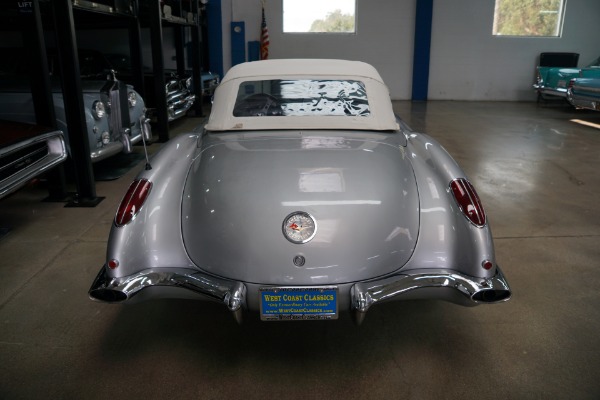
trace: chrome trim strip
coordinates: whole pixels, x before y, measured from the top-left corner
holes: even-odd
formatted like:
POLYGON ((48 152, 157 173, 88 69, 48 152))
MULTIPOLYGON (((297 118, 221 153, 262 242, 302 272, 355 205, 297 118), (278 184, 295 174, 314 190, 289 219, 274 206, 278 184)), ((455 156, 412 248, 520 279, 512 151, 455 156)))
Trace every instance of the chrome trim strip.
MULTIPOLYGON (((417 298, 412 292, 418 289, 429 288, 447 288, 454 289, 468 303, 478 304, 487 303, 496 303, 509 300, 511 296, 510 288, 500 268, 498 266, 495 275, 490 278, 476 278, 453 271, 443 270, 424 270, 410 271, 377 281, 356 283, 351 290, 351 306, 355 311, 356 322, 360 323, 364 319, 364 315, 373 304, 390 300, 400 300, 404 297, 417 298), (491 295, 486 301, 486 292, 491 295), (494 299, 496 292, 500 297, 494 299)), ((431 298, 431 296, 425 296, 422 298, 431 298)))
POLYGON ((534 89, 536 89, 539 93, 549 95, 560 97, 566 97, 567 95, 567 89, 565 88, 545 88, 537 85, 533 85, 534 89))
POLYGON ((24 186, 30 180, 36 176, 47 171, 62 162, 67 158, 67 154, 62 132, 58 131, 54 131, 33 138, 22 141, 10 146, 0 149, 0 169, 6 166, 2 161, 2 157, 9 155, 14 152, 33 144, 46 142, 47 148, 47 154, 33 163, 19 170, 10 176, 0 181, 0 199, 24 186))
POLYGON ((124 135, 123 118, 121 114, 121 110, 120 95, 119 85, 117 84, 110 90, 109 95, 110 102, 109 115, 109 120, 111 132, 111 140, 116 140, 120 139, 120 136, 124 135))
POLYGON ((587 86, 583 85, 574 85, 572 89, 577 96, 577 94, 581 95, 585 95, 585 93, 580 93, 583 92, 588 92, 596 94, 600 94, 600 87, 587 86))

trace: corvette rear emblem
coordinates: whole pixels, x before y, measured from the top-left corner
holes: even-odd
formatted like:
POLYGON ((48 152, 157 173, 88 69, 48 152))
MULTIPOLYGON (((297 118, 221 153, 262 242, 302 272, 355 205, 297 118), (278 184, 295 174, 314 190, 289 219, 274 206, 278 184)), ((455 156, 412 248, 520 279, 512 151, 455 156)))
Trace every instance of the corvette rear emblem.
POLYGON ((313 239, 317 231, 317 224, 315 219, 309 214, 305 212, 295 212, 285 217, 282 228, 284 236, 291 242, 297 244, 301 244, 306 243, 313 239))

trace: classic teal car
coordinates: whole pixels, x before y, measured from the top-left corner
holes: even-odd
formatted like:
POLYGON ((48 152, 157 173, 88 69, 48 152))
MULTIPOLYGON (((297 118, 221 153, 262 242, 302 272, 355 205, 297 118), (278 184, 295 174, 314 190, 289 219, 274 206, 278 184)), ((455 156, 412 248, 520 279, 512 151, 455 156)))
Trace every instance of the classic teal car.
POLYGON ((536 82, 533 86, 537 91, 539 96, 547 95, 567 98, 567 90, 571 80, 580 77, 587 77, 588 74, 600 73, 600 57, 599 57, 582 69, 576 68, 542 67, 541 66, 537 67, 537 77, 536 82))
POLYGON ((596 78, 589 77, 577 78, 573 80, 567 91, 567 99, 571 104, 577 108, 589 109, 593 110, 600 111, 600 68, 596 68, 595 71, 588 71, 586 75, 590 76, 590 75, 595 74, 596 78))

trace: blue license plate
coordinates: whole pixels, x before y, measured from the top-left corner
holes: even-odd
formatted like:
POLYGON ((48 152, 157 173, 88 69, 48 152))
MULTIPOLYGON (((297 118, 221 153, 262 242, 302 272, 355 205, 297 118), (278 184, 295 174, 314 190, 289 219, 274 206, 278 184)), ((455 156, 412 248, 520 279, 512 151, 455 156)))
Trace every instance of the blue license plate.
POLYGON ((265 287, 259 289, 260 297, 261 320, 326 320, 338 318, 338 287, 265 287))

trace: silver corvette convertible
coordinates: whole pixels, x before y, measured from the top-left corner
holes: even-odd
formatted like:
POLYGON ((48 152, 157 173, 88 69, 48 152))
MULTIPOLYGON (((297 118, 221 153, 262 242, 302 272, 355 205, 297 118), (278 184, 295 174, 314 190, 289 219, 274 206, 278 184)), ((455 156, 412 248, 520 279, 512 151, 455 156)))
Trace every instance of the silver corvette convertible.
POLYGON ((432 137, 412 131, 394 115, 387 88, 374 68, 362 62, 305 59, 258 61, 232 67, 216 90, 211 115, 199 132, 181 135, 167 143, 130 186, 117 211, 108 244, 107 259, 89 290, 92 299, 108 302, 122 302, 161 297, 181 297, 213 300, 223 303, 240 323, 244 312, 264 320, 300 320, 333 319, 347 311, 359 324, 372 305, 386 301, 412 299, 440 299, 467 306, 508 301, 512 293, 495 257, 492 237, 482 204, 472 184, 449 154, 432 137))

